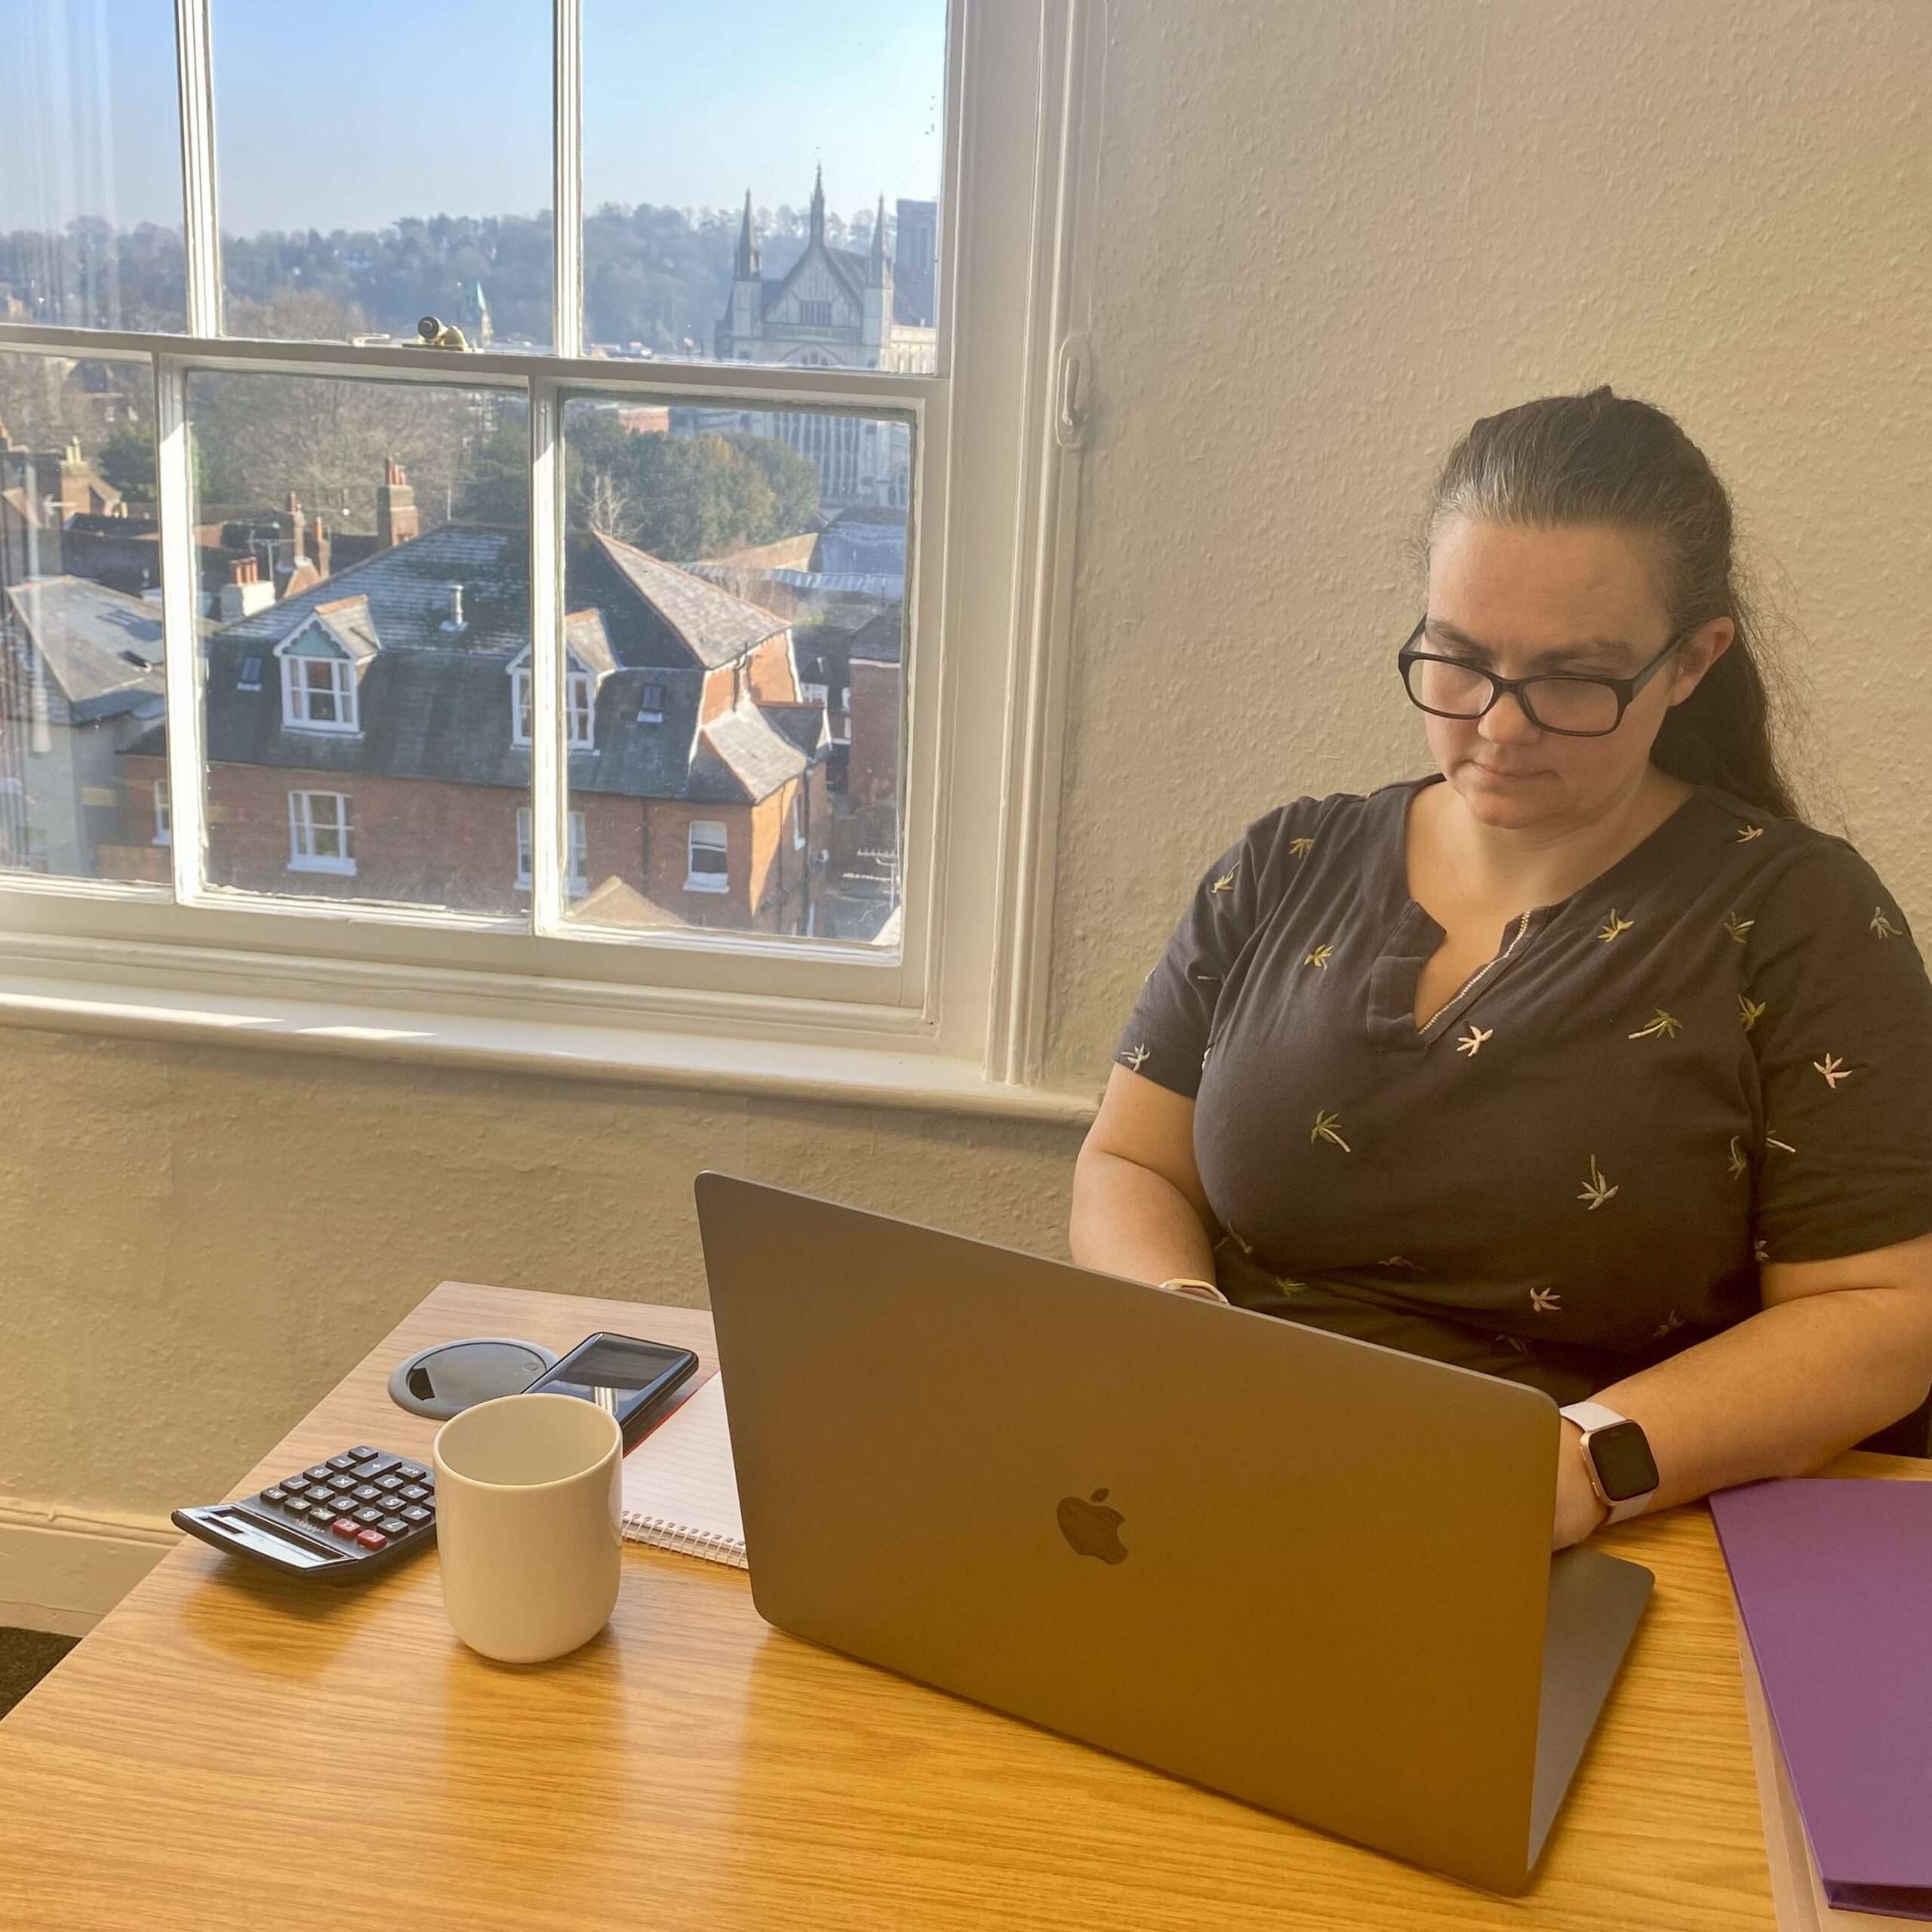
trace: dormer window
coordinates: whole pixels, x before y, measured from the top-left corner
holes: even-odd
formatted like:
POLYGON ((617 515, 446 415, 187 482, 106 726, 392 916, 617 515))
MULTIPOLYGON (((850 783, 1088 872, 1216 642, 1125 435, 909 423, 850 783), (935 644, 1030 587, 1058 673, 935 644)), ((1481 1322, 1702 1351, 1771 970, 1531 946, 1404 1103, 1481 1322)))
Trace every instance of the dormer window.
MULTIPOLYGON (((572 750, 594 749, 595 682, 589 673, 572 666, 566 673, 565 709, 567 747, 572 750)), ((528 747, 532 741, 533 704, 530 669, 526 662, 512 667, 512 746, 528 747)))
POLYGON ((318 629, 312 629, 285 645, 278 652, 281 666, 285 728, 334 734, 353 734, 359 731, 357 682, 353 659, 318 629))

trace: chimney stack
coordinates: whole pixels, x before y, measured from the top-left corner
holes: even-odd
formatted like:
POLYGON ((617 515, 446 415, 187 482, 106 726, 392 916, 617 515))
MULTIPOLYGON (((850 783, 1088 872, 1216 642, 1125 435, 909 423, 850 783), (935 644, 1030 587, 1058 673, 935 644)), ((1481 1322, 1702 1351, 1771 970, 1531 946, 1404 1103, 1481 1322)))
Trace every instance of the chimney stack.
POLYGON ((331 546, 322 517, 318 511, 311 516, 306 552, 318 575, 325 577, 330 574, 331 546))
POLYGON ((386 459, 383 481, 377 491, 377 548, 383 550, 415 539, 420 533, 420 522, 413 490, 409 487, 404 468, 392 457, 386 459))
POLYGON ((464 627, 463 602, 463 587, 460 583, 453 583, 448 586, 448 613, 441 628, 449 631, 460 631, 464 627))

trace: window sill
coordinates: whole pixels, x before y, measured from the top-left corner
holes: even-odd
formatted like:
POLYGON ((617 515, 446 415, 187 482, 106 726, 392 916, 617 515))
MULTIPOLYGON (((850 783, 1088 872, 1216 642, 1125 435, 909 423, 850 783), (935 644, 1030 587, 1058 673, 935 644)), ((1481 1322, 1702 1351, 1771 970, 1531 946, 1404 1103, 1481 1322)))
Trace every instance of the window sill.
POLYGON ((346 861, 311 857, 294 857, 288 862, 287 870, 298 872, 319 873, 351 877, 356 875, 356 863, 352 860, 346 861))
POLYGON ((349 1056, 383 1061, 979 1116, 1081 1127, 1094 1118, 1097 1096, 1014 1085, 989 1078, 978 1063, 925 1050, 917 1042, 869 1044, 783 1035, 780 1029, 641 1024, 619 1014, 580 1020, 488 1010, 472 999, 438 1007, 401 989, 352 1002, 281 997, 236 979, 172 974, 159 965, 156 949, 112 949, 29 942, 0 945, 0 1025, 163 1041, 349 1056))
POLYGON ((730 890, 729 878, 724 875, 688 875, 683 888, 686 891, 717 895, 728 894, 730 890))

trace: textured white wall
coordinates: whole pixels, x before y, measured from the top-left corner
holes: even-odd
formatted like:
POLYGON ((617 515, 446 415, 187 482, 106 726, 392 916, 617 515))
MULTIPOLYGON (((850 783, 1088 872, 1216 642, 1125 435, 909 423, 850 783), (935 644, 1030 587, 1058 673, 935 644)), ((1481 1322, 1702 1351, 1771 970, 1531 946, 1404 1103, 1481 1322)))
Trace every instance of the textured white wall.
POLYGON ((1848 829, 1925 936, 1932 928, 1932 792, 1922 774, 1932 735, 1932 7, 1924 0, 1769 0, 1744 9, 1703 0, 1116 0, 1094 323, 1097 418, 1081 517, 1073 703, 1058 915, 1052 1058, 1063 1082, 1103 1064, 1132 995, 1198 872, 1254 816, 1286 797, 1371 786, 1428 768, 1420 729, 1394 678, 1393 654, 1422 606, 1406 549, 1441 458, 1475 418, 1534 396, 1611 384, 1675 415, 1730 488, 1741 526, 1798 633, 1788 655, 1812 683, 1817 755, 1840 780, 1848 829))
MULTIPOLYGON (((1765 558, 1783 574, 1856 836, 1921 930, 1932 933, 1928 797, 1918 755, 1932 739, 1927 451, 1932 447, 1932 8, 1926 2, 1636 0, 1118 0, 1113 17, 1094 340, 1098 410, 1084 497, 1052 1026, 1058 1080, 1099 1085, 1116 1026, 1199 867, 1251 816, 1287 795, 1373 785, 1421 767, 1421 740, 1389 666, 1417 602, 1403 549, 1440 456, 1474 417, 1532 395, 1608 382, 1669 408, 1711 455, 1765 558)), ((254 1460, 401 1312, 443 1275, 595 1294, 693 1301, 702 1295, 689 1179, 715 1164, 1028 1246, 1060 1250, 1074 1134, 1060 1130, 0 1031, 0 1496, 141 1515, 212 1494, 254 1460)))

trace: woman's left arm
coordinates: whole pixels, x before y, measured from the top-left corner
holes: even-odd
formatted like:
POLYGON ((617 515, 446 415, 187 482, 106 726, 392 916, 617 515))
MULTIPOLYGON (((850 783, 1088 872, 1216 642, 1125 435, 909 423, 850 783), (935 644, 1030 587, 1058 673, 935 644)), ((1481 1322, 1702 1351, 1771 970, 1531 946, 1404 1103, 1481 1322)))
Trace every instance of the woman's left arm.
MULTIPOLYGON (((1835 1260, 1763 1266, 1761 1312, 1696 1346, 1598 1392, 1592 1398, 1641 1424, 1657 1462, 1661 1481, 1652 1509, 1692 1500, 1712 1491, 1759 1478, 1803 1475, 1917 1407, 1932 1386, 1932 1234, 1890 1246, 1835 1260)), ((1575 1425, 1563 1423, 1554 1543, 1560 1548, 1583 1540, 1607 1513, 1590 1486, 1575 1425)))

